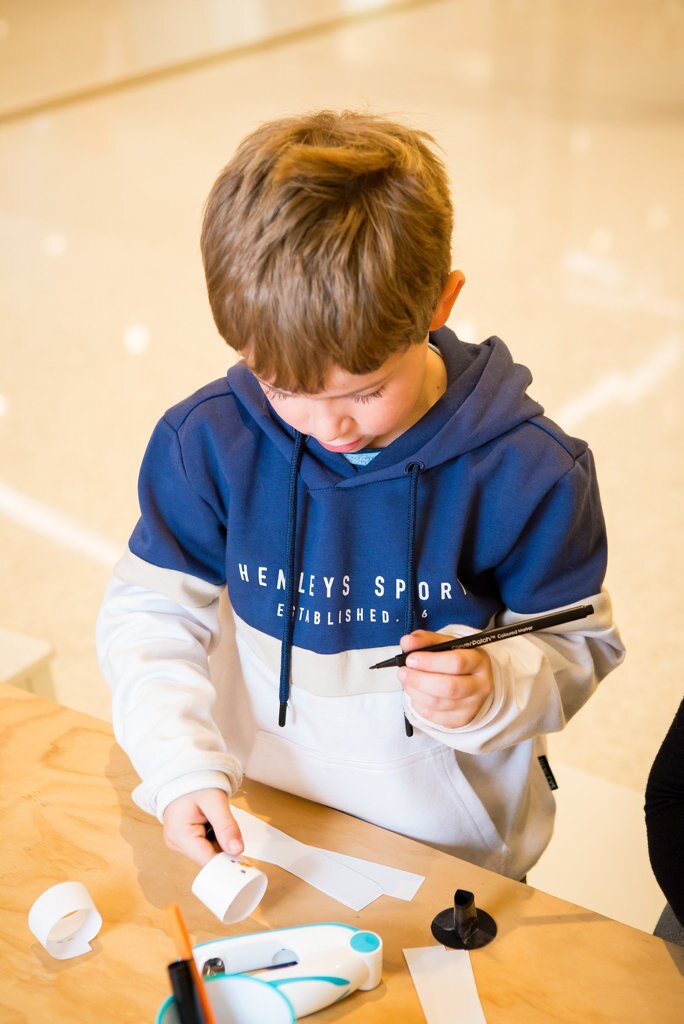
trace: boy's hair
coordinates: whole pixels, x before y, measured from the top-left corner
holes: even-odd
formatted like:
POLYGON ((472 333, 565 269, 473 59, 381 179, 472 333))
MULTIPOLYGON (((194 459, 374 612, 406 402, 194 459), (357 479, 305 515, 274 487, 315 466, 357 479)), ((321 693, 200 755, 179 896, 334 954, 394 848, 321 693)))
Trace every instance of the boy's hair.
POLYGON ((423 339, 450 271, 450 249, 453 215, 446 170, 433 150, 434 140, 427 134, 367 113, 325 111, 266 123, 247 137, 215 182, 205 208, 201 244, 210 304, 219 332, 231 347, 244 354, 256 375, 275 387, 294 392, 318 393, 332 367, 355 374, 367 374, 377 369, 393 354, 423 339))

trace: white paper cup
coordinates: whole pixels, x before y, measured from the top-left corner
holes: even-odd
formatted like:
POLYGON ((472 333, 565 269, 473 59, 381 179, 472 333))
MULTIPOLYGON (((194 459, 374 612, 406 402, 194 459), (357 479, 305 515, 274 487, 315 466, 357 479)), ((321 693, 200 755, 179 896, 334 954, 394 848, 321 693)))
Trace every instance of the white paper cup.
POLYGON ((248 917, 261 901, 268 883, 266 875, 248 862, 222 852, 216 856, 203 867, 196 877, 192 885, 192 893, 223 923, 228 924, 238 922, 248 917))
POLYGON ((60 959, 69 959, 91 950, 90 940, 96 936, 102 926, 102 919, 84 885, 79 882, 67 881, 52 886, 37 899, 29 911, 28 922, 30 930, 51 956, 60 959))

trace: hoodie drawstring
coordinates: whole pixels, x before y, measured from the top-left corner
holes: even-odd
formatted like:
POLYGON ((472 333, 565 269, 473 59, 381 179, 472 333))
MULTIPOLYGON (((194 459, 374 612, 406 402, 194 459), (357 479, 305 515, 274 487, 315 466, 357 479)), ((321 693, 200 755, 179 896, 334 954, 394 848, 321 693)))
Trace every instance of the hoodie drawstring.
POLYGON ((407 567, 406 571, 407 585, 407 598, 405 607, 404 626, 404 634, 413 632, 414 624, 416 584, 415 538, 417 511, 417 493, 418 477, 424 466, 419 462, 412 462, 407 465, 406 470, 410 477, 409 486, 408 520, 407 567))
MULTIPOLYGON (((406 471, 409 475, 408 530, 406 580, 407 592, 404 621, 404 635, 412 632, 414 628, 416 583, 415 535, 416 531, 417 507, 417 490, 419 474, 425 468, 421 462, 411 462, 406 467, 406 471)), ((414 731, 412 725, 404 714, 405 731, 408 738, 412 736, 414 731)))
POLYGON ((279 691, 279 726, 284 727, 286 723, 287 707, 290 689, 291 662, 294 625, 295 565, 297 514, 297 486, 306 435, 296 432, 290 468, 288 495, 288 529, 287 536, 285 613, 281 645, 281 657, 279 691))
MULTIPOLYGON (((285 613, 281 644, 281 657, 279 687, 279 727, 285 727, 290 689, 292 646, 294 627, 295 567, 297 521, 297 485, 306 436, 296 432, 290 467, 287 510, 288 516, 287 532, 285 613)), ((412 632, 414 627, 416 584, 415 536, 416 532, 418 478, 424 467, 419 461, 407 464, 406 471, 410 477, 409 484, 407 558, 407 594, 404 619, 404 634, 412 632)), ((407 736, 413 736, 413 727, 405 716, 405 728, 407 736)))

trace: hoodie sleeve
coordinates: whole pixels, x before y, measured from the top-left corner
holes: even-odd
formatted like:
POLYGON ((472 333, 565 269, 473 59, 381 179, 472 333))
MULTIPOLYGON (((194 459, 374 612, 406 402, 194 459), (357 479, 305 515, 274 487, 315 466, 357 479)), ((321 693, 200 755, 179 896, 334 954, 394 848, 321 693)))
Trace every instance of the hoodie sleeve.
POLYGON ((97 645, 102 673, 112 692, 112 718, 116 739, 130 758, 141 782, 132 794, 137 806, 162 820, 164 809, 177 797, 206 788, 219 788, 232 795, 242 782, 241 764, 229 752, 211 713, 217 696, 209 677, 208 656, 220 638, 218 610, 219 589, 194 578, 146 564, 129 552, 120 562, 105 595, 97 624, 97 645))
POLYGON ((145 452, 139 477, 138 488, 141 515, 130 539, 129 549, 141 559, 153 565, 181 572, 216 585, 225 584, 226 514, 222 502, 212 481, 211 465, 212 455, 211 445, 205 442, 201 432, 184 426, 176 427, 163 417, 156 426, 145 452), (184 441, 181 446, 181 429, 184 441))
MULTIPOLYGON (((509 554, 497 568, 497 577, 504 606, 492 625, 507 625, 536 615, 580 604, 591 604, 595 610, 590 617, 537 633, 508 639, 486 646, 493 667, 493 694, 469 725, 449 731, 417 716, 405 698, 407 716, 417 727, 456 749, 469 753, 484 753, 508 747, 538 735, 560 731, 589 698, 603 678, 624 659, 624 648, 613 619, 610 597, 602 586, 606 560, 605 528, 589 450, 551 488, 530 517, 509 554)), ((458 625, 448 625, 439 631, 457 636, 471 631, 458 625)))
POLYGON ((142 781, 132 795, 138 806, 161 819, 166 806, 177 797, 205 788, 220 788, 232 795, 242 778, 239 762, 229 753, 211 714, 217 696, 209 676, 209 654, 219 640, 218 598, 224 590, 225 528, 219 505, 210 492, 200 493, 202 479, 189 481, 177 432, 164 418, 155 429, 144 458, 139 483, 141 517, 131 538, 130 549, 121 560, 106 592, 97 623, 97 645, 102 673, 112 692, 112 716, 116 738, 131 760, 142 781))

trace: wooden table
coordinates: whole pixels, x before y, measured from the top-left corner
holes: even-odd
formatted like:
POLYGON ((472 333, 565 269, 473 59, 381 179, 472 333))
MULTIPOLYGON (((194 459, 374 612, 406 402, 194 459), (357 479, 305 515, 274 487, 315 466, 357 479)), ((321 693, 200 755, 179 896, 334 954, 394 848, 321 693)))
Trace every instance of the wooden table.
POLYGON ((383 937, 385 952, 383 982, 375 991, 359 993, 309 1019, 325 1024, 343 1019, 364 1024, 410 1024, 425 1020, 402 954, 403 948, 431 945, 430 922, 436 913, 451 903, 456 887, 474 891, 476 904, 494 916, 499 934, 490 946, 470 955, 487 1023, 551 1024, 555 1022, 637 1024, 684 1021, 684 949, 345 815, 253 783, 246 783, 236 802, 302 841, 425 874, 426 879, 411 904, 384 896, 356 914, 277 867, 265 865, 270 885, 253 918, 234 926, 223 926, 190 894, 196 866, 164 847, 159 823, 134 807, 129 795, 137 781, 128 760, 113 739, 111 725, 4 684, 0 689, 1 838, 2 900, 0 914, 0 1020, 5 1024, 151 1023, 167 994, 166 965, 175 955, 164 929, 162 907, 173 899, 180 904, 193 940, 321 921, 337 921, 376 931, 383 937), (85 884, 104 920, 91 952, 65 962, 52 959, 28 931, 27 916, 31 904, 49 886, 69 879, 85 884))

